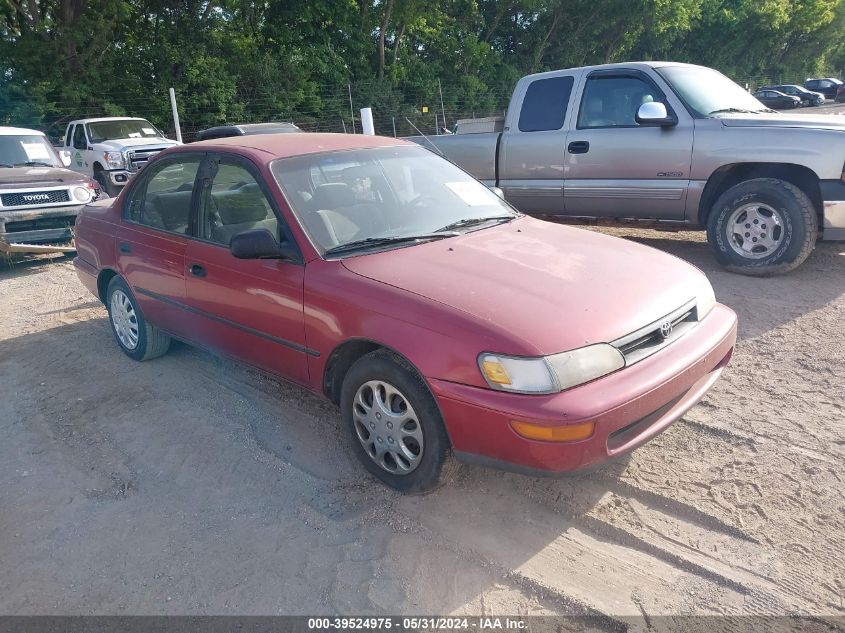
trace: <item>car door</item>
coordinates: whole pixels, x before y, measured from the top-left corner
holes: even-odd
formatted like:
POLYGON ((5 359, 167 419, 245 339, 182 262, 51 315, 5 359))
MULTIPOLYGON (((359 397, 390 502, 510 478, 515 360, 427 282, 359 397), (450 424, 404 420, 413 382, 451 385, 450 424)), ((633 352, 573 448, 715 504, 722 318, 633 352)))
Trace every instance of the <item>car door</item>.
POLYGON ((85 131, 83 124, 75 124, 72 135, 70 139, 71 149, 71 169, 83 173, 90 173, 88 158, 88 144, 85 131))
POLYGON ((559 214, 563 212, 564 158, 570 107, 577 70, 536 78, 526 85, 518 85, 513 98, 515 104, 520 103, 518 118, 509 124, 502 133, 499 150, 499 184, 509 202, 522 211, 530 213, 559 214))
POLYGON ((592 217, 622 217, 656 219, 683 219, 689 183, 694 129, 694 121, 674 95, 661 88, 651 76, 641 70, 595 70, 587 76, 581 93, 577 119, 568 136, 565 165, 564 203, 566 215, 592 217), (641 105, 649 101, 662 102, 670 115, 677 118, 677 125, 660 127, 637 124, 635 116, 641 105))
POLYGON ((172 155, 152 165, 133 181, 123 200, 122 217, 117 231, 116 254, 119 271, 129 285, 145 317, 150 321, 169 333, 185 338, 192 332, 195 318, 186 308, 185 269, 185 254, 192 210, 195 205, 194 192, 198 171, 205 154, 184 152, 172 155))
POLYGON ((232 237, 247 230, 268 230, 278 242, 295 243, 283 220, 269 187, 254 164, 236 155, 218 154, 209 157, 201 178, 195 239, 189 242, 186 253, 187 299, 190 310, 198 316, 190 336, 200 344, 221 353, 232 356, 301 384, 307 384, 307 353, 303 315, 304 266, 302 262, 276 259, 237 259, 230 253, 229 244, 232 237))

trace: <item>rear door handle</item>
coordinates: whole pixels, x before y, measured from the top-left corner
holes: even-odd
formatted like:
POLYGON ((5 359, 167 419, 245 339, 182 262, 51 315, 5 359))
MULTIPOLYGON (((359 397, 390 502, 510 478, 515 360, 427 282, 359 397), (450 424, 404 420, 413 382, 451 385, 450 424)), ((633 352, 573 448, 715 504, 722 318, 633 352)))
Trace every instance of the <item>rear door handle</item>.
POLYGON ((129 244, 125 242, 120 242, 119 245, 119 252, 122 253, 127 254, 131 253, 131 248, 129 244))
POLYGON ((572 154, 583 154, 588 152, 590 147, 589 142, 585 141, 573 141, 568 146, 568 152, 572 154))
POLYGON ((198 264, 192 264, 189 268, 189 272, 193 275, 199 277, 206 277, 207 273, 206 269, 202 266, 198 264))

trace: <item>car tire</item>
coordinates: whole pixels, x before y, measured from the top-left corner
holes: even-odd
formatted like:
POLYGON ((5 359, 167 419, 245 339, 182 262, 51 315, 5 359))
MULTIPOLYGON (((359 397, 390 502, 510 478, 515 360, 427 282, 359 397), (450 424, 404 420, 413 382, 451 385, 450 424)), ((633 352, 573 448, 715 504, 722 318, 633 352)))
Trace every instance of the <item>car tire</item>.
POLYGON ((348 371, 343 381, 340 403, 343 419, 348 431, 353 451, 368 471, 383 483, 404 493, 426 493, 438 488, 452 478, 457 466, 437 403, 419 373, 405 360, 386 350, 377 350, 357 360, 348 371))
POLYGON ((759 178, 740 183, 724 192, 714 204, 707 223, 708 240, 719 263, 729 271, 754 276, 762 276, 780 274, 793 270, 805 260, 813 249, 818 235, 818 221, 815 208, 806 194, 793 184, 775 178, 759 178))
POLYGON ((116 341, 124 353, 134 360, 145 361, 161 356, 168 351, 171 341, 171 337, 146 321, 131 291, 125 281, 120 276, 115 276, 109 283, 106 294, 106 306, 108 311, 110 325, 116 341))

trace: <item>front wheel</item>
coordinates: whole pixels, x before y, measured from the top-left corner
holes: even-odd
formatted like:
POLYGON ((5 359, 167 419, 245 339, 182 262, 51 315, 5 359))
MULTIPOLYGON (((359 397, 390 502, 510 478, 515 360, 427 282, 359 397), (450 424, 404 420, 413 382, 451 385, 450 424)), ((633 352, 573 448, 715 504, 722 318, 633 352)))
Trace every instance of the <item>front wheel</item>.
POLYGON ((794 269, 806 259, 814 247, 818 232, 818 222, 815 208, 806 194, 793 184, 774 178, 759 178, 743 182, 729 189, 720 196, 712 208, 707 225, 708 240, 719 263, 729 270, 748 275, 759 276, 783 273, 794 269))
POLYGON ((455 467, 450 445, 437 404, 419 374, 404 360, 386 351, 380 350, 371 353, 356 361, 345 376, 341 396, 341 408, 344 421, 348 429, 352 449, 367 470, 383 483, 400 491, 420 493, 432 490, 440 486, 455 467))
POLYGON ((142 361, 151 359, 162 355, 168 351, 171 341, 170 336, 162 332, 155 326, 147 322, 143 316, 127 284, 122 278, 114 276, 107 287, 106 305, 112 330, 116 340, 124 353, 134 360, 142 361))
POLYGON ((107 173, 103 171, 97 171, 94 175, 94 179, 98 182, 102 191, 106 193, 108 198, 115 198, 120 192, 121 188, 111 183, 110 179, 107 173))

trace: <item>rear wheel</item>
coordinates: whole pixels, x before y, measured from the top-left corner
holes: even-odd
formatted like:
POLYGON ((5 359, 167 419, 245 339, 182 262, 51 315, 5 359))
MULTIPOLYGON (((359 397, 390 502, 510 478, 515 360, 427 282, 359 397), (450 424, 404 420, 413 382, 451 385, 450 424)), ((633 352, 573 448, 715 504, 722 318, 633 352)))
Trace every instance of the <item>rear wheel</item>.
POLYGON ((116 340, 124 353, 134 360, 142 361, 151 359, 162 355, 168 351, 171 340, 170 336, 162 332, 156 327, 145 320, 128 286, 122 278, 115 276, 109 283, 106 295, 106 305, 112 330, 116 340))
POLYGON ((759 276, 783 273, 794 269, 805 260, 814 247, 818 232, 818 222, 815 209, 806 194, 793 184, 774 178, 760 178, 742 182, 723 193, 714 205, 707 224, 708 240, 719 263, 729 270, 743 274, 759 276))
POLYGON ((403 492, 426 492, 441 486, 455 467, 449 442, 437 404, 419 374, 404 360, 384 350, 378 350, 359 359, 349 370, 344 379, 341 396, 341 408, 344 420, 348 428, 353 451, 368 471, 385 484, 403 492))

